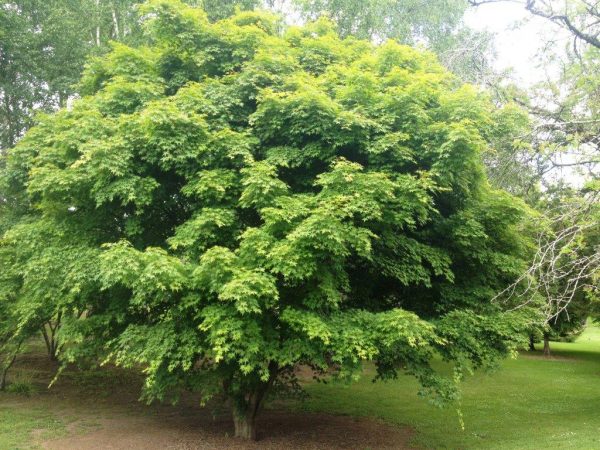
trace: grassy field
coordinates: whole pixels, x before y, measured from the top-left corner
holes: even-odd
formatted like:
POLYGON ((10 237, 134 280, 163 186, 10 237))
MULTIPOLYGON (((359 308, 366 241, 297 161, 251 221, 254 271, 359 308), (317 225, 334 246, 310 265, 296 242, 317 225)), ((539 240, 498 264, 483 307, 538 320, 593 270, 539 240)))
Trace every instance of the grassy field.
MULTIPOLYGON (((308 384, 310 398, 304 402, 286 404, 289 409, 375 418, 397 425, 410 426, 415 432, 412 442, 416 447, 442 449, 600 449, 600 331, 598 327, 588 327, 575 343, 552 343, 553 358, 546 359, 539 353, 523 353, 518 359, 505 362, 501 370, 492 374, 479 373, 463 382, 462 411, 465 427, 461 430, 458 415, 454 409, 437 409, 415 395, 417 384, 409 377, 401 377, 398 381, 372 384, 368 373, 360 382, 349 386, 338 384, 308 384)), ((33 386, 33 393, 0 393, 0 449, 30 448, 50 436, 63 436, 72 433, 85 433, 87 429, 96 428, 95 417, 81 417, 92 402, 104 418, 118 418, 126 409, 114 409, 111 397, 118 390, 120 399, 127 395, 127 408, 140 412, 145 407, 136 402, 137 392, 130 392, 137 381, 126 374, 115 381, 114 375, 77 373, 69 374, 49 394, 42 380, 48 376, 48 370, 35 371, 36 360, 26 358, 12 375, 33 386)))
POLYGON ((409 425, 417 431, 413 442, 419 447, 442 449, 600 449, 600 328, 588 327, 575 343, 552 343, 552 358, 546 359, 538 352, 532 354, 524 353, 517 359, 506 361, 501 370, 492 374, 477 374, 463 382, 462 412, 464 417, 465 430, 461 430, 457 412, 448 409, 440 410, 430 406, 423 400, 415 396, 416 384, 409 376, 387 383, 371 383, 367 377, 352 386, 313 384, 308 389, 312 397, 300 407, 310 410, 335 412, 341 414, 376 417, 397 424, 409 425))

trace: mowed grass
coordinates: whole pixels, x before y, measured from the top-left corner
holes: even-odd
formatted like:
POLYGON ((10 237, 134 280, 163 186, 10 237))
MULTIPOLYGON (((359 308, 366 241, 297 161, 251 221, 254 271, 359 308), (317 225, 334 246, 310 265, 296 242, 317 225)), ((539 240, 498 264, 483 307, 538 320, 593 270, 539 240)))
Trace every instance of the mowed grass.
POLYGON ((372 383, 368 375, 354 385, 312 383, 306 387, 311 395, 306 402, 295 407, 313 411, 323 411, 356 416, 376 417, 395 424, 412 426, 416 432, 413 442, 417 447, 440 449, 600 449, 600 328, 590 325, 574 343, 551 343, 552 355, 550 359, 544 358, 539 351, 534 353, 524 352, 515 360, 506 361, 500 370, 490 374, 478 373, 466 379, 462 386, 463 393, 461 407, 465 427, 462 431, 456 408, 437 409, 415 395, 418 385, 412 378, 404 376, 395 381, 384 383, 372 383))
MULTIPOLYGON (((540 352, 524 352, 518 359, 506 361, 500 370, 491 374, 479 373, 463 382, 463 398, 460 406, 465 426, 462 431, 456 408, 438 409, 416 395, 419 386, 411 377, 404 376, 390 383, 371 383, 372 368, 367 368, 365 376, 353 385, 309 383, 306 387, 310 396, 305 402, 285 402, 288 408, 375 418, 395 424, 412 427, 415 431, 413 443, 417 448, 454 449, 600 449, 600 328, 590 325, 575 343, 552 343, 553 358, 545 359, 540 352)), ((127 407, 142 411, 144 406, 134 401, 139 391, 138 375, 122 372, 66 373, 56 387, 49 391, 44 388, 51 377, 50 371, 38 370, 44 355, 35 350, 13 375, 16 379, 33 379, 36 388, 28 395, 0 392, 0 450, 35 448, 45 439, 75 432, 85 432, 87 421, 96 418, 86 416, 89 404, 101 405, 102 418, 117 417, 124 412, 113 402, 113 397, 123 398, 127 393, 127 407)))

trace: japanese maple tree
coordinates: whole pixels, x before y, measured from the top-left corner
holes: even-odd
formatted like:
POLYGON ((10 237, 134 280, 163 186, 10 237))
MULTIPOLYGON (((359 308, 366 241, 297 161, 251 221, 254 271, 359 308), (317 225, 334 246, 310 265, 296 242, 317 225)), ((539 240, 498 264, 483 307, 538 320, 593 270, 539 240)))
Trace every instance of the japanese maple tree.
POLYGON ((144 395, 147 400, 169 398, 184 389, 201 392, 204 399, 224 393, 231 401, 237 437, 255 438, 255 418, 268 393, 295 382, 295 368, 304 364, 318 376, 351 379, 360 375, 364 361, 373 361, 382 380, 405 372, 418 378, 425 392, 441 400, 455 398, 455 381, 464 370, 489 365, 513 351, 523 329, 519 312, 507 313, 489 299, 525 269, 530 246, 524 226, 528 213, 522 202, 488 186, 481 161, 495 108, 476 88, 458 83, 431 55, 390 41, 379 45, 349 37, 341 40, 327 20, 285 29, 271 14, 247 12, 210 24, 204 12, 175 1, 158 0, 143 7, 147 43, 136 48, 115 44, 108 55, 90 61, 80 84, 81 98, 56 114, 38 117, 38 123, 8 155, 0 169, 2 220, 0 303, 18 313, 22 328, 61 314, 59 358, 68 363, 87 360, 143 369, 146 377, 144 395), (452 363, 455 376, 440 376, 430 366, 433 357, 452 363))

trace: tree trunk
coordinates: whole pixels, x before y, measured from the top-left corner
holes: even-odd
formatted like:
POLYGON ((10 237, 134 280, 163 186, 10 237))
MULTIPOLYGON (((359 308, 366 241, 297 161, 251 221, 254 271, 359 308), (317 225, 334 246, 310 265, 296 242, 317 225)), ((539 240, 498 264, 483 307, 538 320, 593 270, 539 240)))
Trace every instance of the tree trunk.
POLYGON ((235 437, 250 440, 256 440, 257 436, 256 431, 256 411, 241 411, 235 407, 233 410, 233 416, 235 432, 235 437))
POLYGON ((113 6, 111 12, 112 12, 113 26, 113 35, 114 39, 119 40, 120 38, 120 34, 119 23, 114 5, 113 6))
POLYGON ((9 369, 5 368, 2 371, 2 375, 0 379, 0 391, 4 391, 6 387, 6 381, 8 370, 9 369))
POLYGON ((13 355, 7 358, 5 365, 1 368, 2 372, 0 378, 0 391, 4 391, 6 387, 6 383, 7 377, 8 372, 13 365, 19 352, 21 347, 21 343, 19 343, 15 349, 13 355))
POLYGON ((262 406, 264 397, 271 385, 270 382, 258 386, 253 391, 237 397, 232 398, 232 410, 235 433, 235 437, 250 440, 257 440, 256 425, 256 418, 262 406))
POLYGON ((43 324, 41 330, 42 336, 43 336, 47 351, 48 356, 51 361, 56 361, 56 353, 53 340, 50 337, 46 327, 46 324, 43 324))
POLYGON ((550 352, 550 346, 549 333, 544 332, 544 347, 543 352, 544 356, 549 357, 551 353, 550 352))
POLYGON ((268 394, 279 373, 277 364, 272 361, 269 365, 270 376, 268 382, 260 381, 256 381, 247 385, 246 389, 241 389, 233 392, 230 390, 231 384, 231 380, 224 381, 224 390, 229 396, 232 408, 233 419, 235 432, 234 433, 235 437, 250 440, 257 440, 256 419, 264 403, 265 398, 268 394))
POLYGON ((58 353, 61 346, 59 344, 56 333, 60 326, 62 317, 62 313, 58 313, 54 321, 50 320, 42 325, 41 331, 45 342, 49 358, 52 361, 58 361, 58 353))
POLYGON ((97 13, 96 21, 97 21, 95 34, 96 46, 100 47, 101 43, 100 38, 100 23, 101 19, 100 6, 100 0, 96 0, 96 15, 97 13))
POLYGON ((529 337, 529 351, 535 351, 535 339, 533 334, 530 334, 529 337))

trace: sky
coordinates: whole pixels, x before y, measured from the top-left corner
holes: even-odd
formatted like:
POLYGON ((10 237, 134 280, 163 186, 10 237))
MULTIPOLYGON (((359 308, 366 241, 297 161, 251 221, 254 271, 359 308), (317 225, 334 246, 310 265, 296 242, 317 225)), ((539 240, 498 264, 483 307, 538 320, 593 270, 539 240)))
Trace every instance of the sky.
POLYGON ((468 26, 480 30, 487 30, 495 34, 497 57, 496 65, 497 69, 513 68, 513 77, 522 87, 529 86, 545 79, 547 75, 552 75, 552 69, 540 67, 535 57, 545 42, 551 39, 556 39, 555 49, 563 48, 568 41, 569 35, 545 19, 534 16, 527 12, 522 4, 510 2, 499 2, 481 5, 468 10, 465 19, 468 26))

